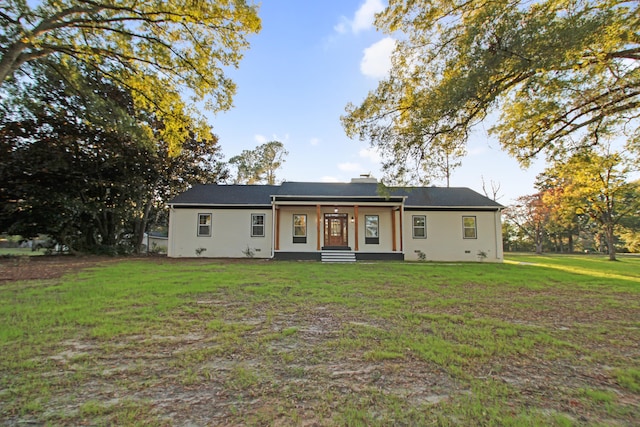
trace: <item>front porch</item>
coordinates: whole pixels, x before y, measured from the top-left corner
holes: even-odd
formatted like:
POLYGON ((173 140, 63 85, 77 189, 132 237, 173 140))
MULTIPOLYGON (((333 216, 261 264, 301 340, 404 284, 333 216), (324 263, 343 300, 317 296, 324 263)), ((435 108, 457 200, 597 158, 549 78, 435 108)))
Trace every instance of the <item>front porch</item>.
POLYGON ((344 253, 351 252, 356 260, 404 260, 403 245, 403 198, 362 201, 354 204, 344 200, 327 200, 323 203, 313 203, 301 200, 284 200, 274 198, 272 203, 273 215, 273 259, 322 260, 324 252, 326 259, 333 252, 344 253))

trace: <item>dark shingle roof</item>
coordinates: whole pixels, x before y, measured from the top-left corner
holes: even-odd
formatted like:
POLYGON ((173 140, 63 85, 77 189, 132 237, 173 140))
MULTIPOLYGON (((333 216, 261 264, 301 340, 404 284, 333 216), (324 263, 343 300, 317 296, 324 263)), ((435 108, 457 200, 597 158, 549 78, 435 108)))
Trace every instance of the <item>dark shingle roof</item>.
POLYGON ((411 207, 483 207, 502 208, 503 206, 496 202, 468 188, 460 187, 415 187, 417 188, 396 189, 391 192, 395 195, 405 195, 407 198, 404 206, 411 207))
POLYGON ((323 197, 346 198, 357 198, 361 197, 374 198, 378 198, 382 196, 378 193, 378 184, 374 183, 317 183, 295 182, 284 182, 281 186, 278 194, 279 198, 292 197, 323 197))
POLYGON ((270 205, 272 196, 279 200, 289 200, 293 199, 306 200, 320 199, 331 200, 351 199, 355 201, 364 199, 381 201, 388 200, 400 201, 402 197, 406 198, 405 207, 436 207, 446 208, 459 207, 500 209, 502 205, 468 188, 417 187, 411 188, 386 188, 374 183, 319 183, 285 182, 281 185, 198 185, 179 195, 168 203, 175 205, 270 205))
POLYGON ((195 186, 171 200, 168 204, 185 205, 271 205, 271 195, 276 194, 280 186, 262 185, 224 185, 208 184, 195 186))

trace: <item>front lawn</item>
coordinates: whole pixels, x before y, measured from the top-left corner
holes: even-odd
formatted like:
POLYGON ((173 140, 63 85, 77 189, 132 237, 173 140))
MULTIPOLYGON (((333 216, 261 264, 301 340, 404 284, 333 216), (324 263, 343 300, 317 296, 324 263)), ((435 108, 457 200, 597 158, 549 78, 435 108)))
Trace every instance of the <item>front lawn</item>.
MULTIPOLYGON (((74 425, 368 425, 634 425, 640 417, 640 258, 629 257, 613 263, 596 256, 518 256, 510 256, 505 264, 361 263, 347 265, 300 262, 145 259, 97 261, 95 266, 57 279, 0 282, 0 410, 3 424, 40 423, 74 425)), ((0 274, 11 267, 10 260, 0 260, 0 274)))

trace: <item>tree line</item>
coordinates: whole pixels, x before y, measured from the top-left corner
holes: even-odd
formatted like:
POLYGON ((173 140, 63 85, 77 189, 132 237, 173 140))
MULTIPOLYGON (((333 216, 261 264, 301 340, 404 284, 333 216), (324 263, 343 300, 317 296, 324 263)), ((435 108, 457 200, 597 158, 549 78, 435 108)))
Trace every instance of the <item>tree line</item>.
POLYGON ((101 252, 136 251, 142 246, 144 232, 167 225, 166 202, 193 185, 207 183, 275 183, 277 170, 283 162, 286 151, 281 142, 272 141, 233 157, 228 163, 224 162, 218 138, 203 124, 190 123, 187 116, 179 150, 175 151, 162 135, 166 127, 160 116, 138 107, 129 91, 81 64, 32 65, 30 79, 10 88, 0 103, 0 203, 0 231, 26 236, 47 235, 55 242, 74 251, 101 252))
POLYGON ((612 150, 608 144, 594 148, 584 149, 575 153, 565 161, 559 162, 545 169, 537 178, 536 187, 537 193, 520 197, 504 211, 503 234, 503 243, 505 250, 532 250, 538 253, 548 251, 564 253, 581 252, 592 252, 607 253, 610 259, 615 261, 617 251, 640 252, 640 181, 630 180, 630 173, 635 170, 635 161, 623 152, 612 150))
POLYGON ((196 106, 218 111, 230 108, 236 85, 224 75, 224 67, 237 67, 251 35, 261 30, 256 6, 243 1, 179 2, 161 0, 156 2, 72 0, 29 2, 22 0, 9 0, 0 4, 0 232, 32 236, 43 234, 72 251, 113 253, 140 250, 144 233, 167 223, 166 203, 177 194, 198 183, 237 182, 276 182, 275 171, 284 160, 286 151, 280 142, 274 141, 234 157, 230 163, 224 162, 219 140, 196 106), (232 169, 240 171, 232 178, 232 169))

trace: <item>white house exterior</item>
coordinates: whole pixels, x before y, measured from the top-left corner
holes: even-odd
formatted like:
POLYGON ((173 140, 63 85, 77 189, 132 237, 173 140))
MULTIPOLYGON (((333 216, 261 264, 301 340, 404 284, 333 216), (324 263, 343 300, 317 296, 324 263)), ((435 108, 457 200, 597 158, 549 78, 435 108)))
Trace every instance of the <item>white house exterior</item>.
POLYGON ((199 185, 178 196, 169 203, 170 211, 168 257, 197 257, 236 258, 250 256, 259 258, 321 260, 334 254, 344 254, 356 260, 394 260, 481 261, 502 262, 501 205, 467 188, 416 187, 410 188, 389 188, 377 183, 374 178, 358 178, 349 183, 316 183, 286 182, 280 185, 199 185))

